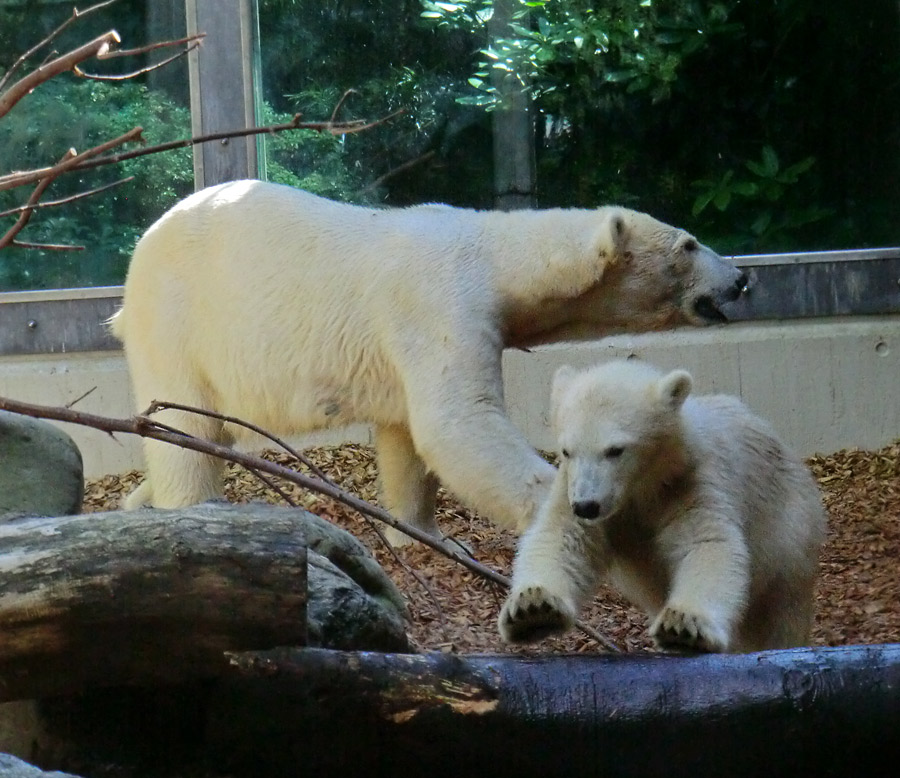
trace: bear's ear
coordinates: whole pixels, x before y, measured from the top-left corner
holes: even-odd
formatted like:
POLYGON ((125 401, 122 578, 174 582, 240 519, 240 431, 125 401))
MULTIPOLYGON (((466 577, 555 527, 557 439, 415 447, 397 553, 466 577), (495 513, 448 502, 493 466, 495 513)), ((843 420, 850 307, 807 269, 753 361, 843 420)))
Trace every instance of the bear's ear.
POLYGON ((624 255, 628 244, 628 227, 621 209, 612 209, 602 223, 597 241, 597 252, 599 256, 606 257, 611 263, 624 255))
POLYGON ((683 370, 676 370, 669 373, 659 380, 658 387, 659 395, 662 400, 673 409, 679 409, 692 390, 693 382, 691 375, 687 372, 683 370))

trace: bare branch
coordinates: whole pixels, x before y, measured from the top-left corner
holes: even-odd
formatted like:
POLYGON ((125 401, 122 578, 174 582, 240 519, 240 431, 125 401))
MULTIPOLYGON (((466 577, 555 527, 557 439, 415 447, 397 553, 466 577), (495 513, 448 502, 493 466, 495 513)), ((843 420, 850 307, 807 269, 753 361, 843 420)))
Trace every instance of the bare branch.
POLYGON ((28 204, 16 207, 0 213, 0 217, 8 216, 28 210, 34 210, 64 205, 102 192, 120 185, 134 180, 135 176, 130 176, 123 179, 86 191, 52 201, 47 201, 39 202, 29 205, 28 204))
POLYGON ((157 43, 131 50, 110 52, 104 56, 98 56, 98 59, 106 59, 114 57, 140 53, 162 47, 193 41, 195 41, 185 49, 161 61, 131 72, 123 74, 95 74, 87 73, 77 66, 73 67, 73 71, 77 76, 90 80, 117 82, 135 78, 161 68, 183 57, 200 46, 199 39, 205 37, 205 32, 197 35, 175 41, 169 41, 157 43))
POLYGON ((48 244, 13 240, 8 247, 13 248, 32 249, 50 251, 83 251, 86 247, 82 245, 48 244))
MULTIPOLYGON (((206 454, 281 478, 309 490, 329 497, 364 515, 385 523, 460 564, 479 576, 506 588, 510 585, 509 579, 494 570, 479 563, 447 542, 437 539, 417 528, 397 519, 387 511, 345 491, 330 481, 314 478, 263 458, 232 449, 226 446, 165 428, 147 417, 139 416, 128 419, 116 419, 59 407, 37 405, 0 397, 0 409, 28 416, 88 426, 109 433, 122 432, 161 441, 206 454)), ((602 635, 581 622, 577 622, 578 627, 610 651, 621 651, 618 647, 602 635)))
MULTIPOLYGON (((139 157, 217 140, 261 134, 270 134, 290 130, 313 130, 337 135, 354 133, 369 129, 390 120, 402 111, 398 111, 373 122, 356 121, 344 123, 318 122, 300 122, 301 114, 296 114, 291 122, 261 127, 241 129, 221 132, 158 144, 127 152, 106 156, 77 164, 71 169, 82 171, 120 162, 139 157)), ((46 167, 29 171, 18 171, 0 177, 0 191, 30 184, 41 179, 54 168, 46 167)))
POLYGON ((92 41, 46 63, 11 85, 4 93, 0 94, 0 118, 6 115, 17 102, 39 85, 59 74, 70 70, 79 63, 108 51, 111 46, 121 42, 117 31, 111 30, 96 38, 92 41))
POLYGON ((326 481, 331 479, 307 457, 290 446, 288 443, 257 425, 247 422, 236 417, 224 415, 219 413, 177 403, 154 400, 142 415, 150 418, 154 413, 168 409, 184 411, 240 426, 262 436, 274 443, 306 467, 319 478, 326 481))
POLYGON ((59 163, 55 165, 43 176, 26 204, 27 208, 23 210, 15 224, 0 238, 0 250, 11 244, 16 236, 27 224, 34 210, 33 206, 38 202, 44 191, 58 176, 70 170, 80 162, 131 140, 139 139, 142 131, 141 127, 134 129, 116 138, 99 145, 80 154, 76 154, 74 149, 70 149, 59 163))
POLYGON ((168 48, 179 45, 189 43, 199 43, 202 39, 206 37, 206 33, 197 33, 183 38, 150 43, 139 47, 128 49, 118 49, 107 53, 97 58, 108 59, 139 55, 163 48, 168 48))
MULTIPOLYGON (((54 40, 75 21, 105 7, 117 2, 117 0, 104 0, 82 11, 74 8, 71 16, 61 24, 46 37, 18 58, 0 80, 0 93, 20 67, 31 57, 54 40)), ((49 56, 45 61, 49 61, 49 56)))
POLYGON ((330 120, 333 124, 335 122, 338 114, 343 105, 351 94, 358 94, 358 91, 352 88, 348 88, 343 94, 334 108, 330 120))
POLYGON ((12 243, 18 233, 22 231, 29 221, 33 212, 34 205, 38 202, 43 193, 61 172, 65 164, 76 158, 76 153, 74 149, 69 149, 56 167, 59 171, 48 175, 40 181, 33 191, 26 205, 15 222, 0 239, 0 250, 12 243))

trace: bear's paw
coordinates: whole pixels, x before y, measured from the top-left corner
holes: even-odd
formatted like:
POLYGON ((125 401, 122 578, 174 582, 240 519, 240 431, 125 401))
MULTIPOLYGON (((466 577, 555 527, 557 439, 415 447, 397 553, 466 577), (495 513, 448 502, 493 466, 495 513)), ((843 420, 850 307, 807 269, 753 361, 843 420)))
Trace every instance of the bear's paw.
POLYGON ((660 613, 651 627, 650 634, 659 647, 675 651, 684 650, 715 653, 728 651, 727 633, 709 617, 700 614, 687 612, 681 609, 667 606, 660 613))
POLYGON ((501 635, 505 641, 514 643, 535 642, 551 635, 564 632, 574 625, 575 615, 562 597, 557 596, 540 586, 528 586, 513 591, 508 598, 500 614, 499 627, 501 635))

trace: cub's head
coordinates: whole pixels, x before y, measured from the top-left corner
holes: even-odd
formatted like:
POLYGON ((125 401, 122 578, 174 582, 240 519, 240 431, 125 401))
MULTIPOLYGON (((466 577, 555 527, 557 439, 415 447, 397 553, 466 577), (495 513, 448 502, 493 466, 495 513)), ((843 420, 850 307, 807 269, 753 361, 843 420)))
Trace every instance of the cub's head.
POLYGON ((551 397, 551 414, 560 460, 560 476, 566 479, 569 503, 575 516, 586 521, 601 521, 617 514, 630 499, 653 493, 676 472, 685 466, 681 432, 681 408, 692 388, 692 377, 682 369, 665 374, 646 364, 635 360, 610 362, 581 372, 562 366, 554 376, 551 397))
POLYGON ((747 287, 748 277, 744 272, 684 231, 661 222, 646 214, 621 208, 601 210, 603 217, 595 238, 597 251, 605 265, 599 282, 586 296, 597 322, 615 330, 657 330, 681 324, 703 325, 728 321, 723 307, 737 299, 747 287))

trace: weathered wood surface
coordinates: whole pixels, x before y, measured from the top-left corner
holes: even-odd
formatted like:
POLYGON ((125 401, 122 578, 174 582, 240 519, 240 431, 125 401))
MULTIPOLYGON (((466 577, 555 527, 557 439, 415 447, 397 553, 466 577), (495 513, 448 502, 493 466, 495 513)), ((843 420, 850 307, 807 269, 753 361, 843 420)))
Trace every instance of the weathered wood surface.
POLYGON ((896 731, 900 716, 900 645, 770 651, 761 654, 682 657, 655 655, 541 657, 424 655, 420 656, 332 652, 308 649, 235 655, 235 680, 217 684, 210 727, 219 766, 238 775, 294 776, 299 764, 310 775, 525 776, 636 776, 710 775, 723 776, 818 776, 876 775, 900 755, 896 731))
POLYGON ((232 516, 226 521, 187 512, 176 518, 138 511, 51 518, 19 519, 0 525, 0 701, 47 696, 112 685, 178 681, 218 675, 227 664, 224 651, 306 644, 307 554, 303 535, 289 518, 263 523, 232 516))

